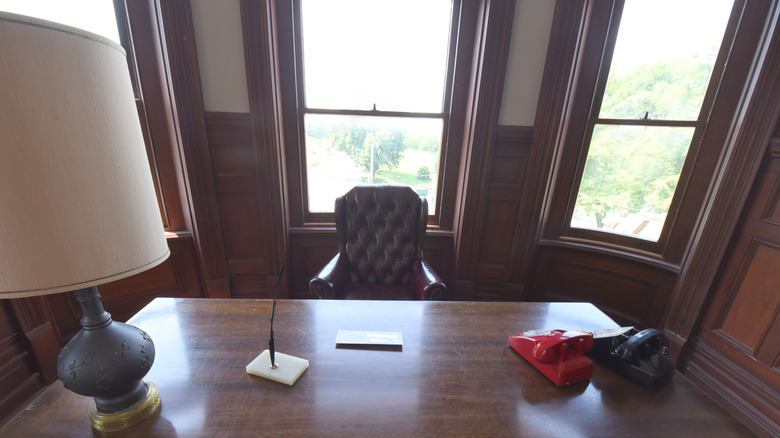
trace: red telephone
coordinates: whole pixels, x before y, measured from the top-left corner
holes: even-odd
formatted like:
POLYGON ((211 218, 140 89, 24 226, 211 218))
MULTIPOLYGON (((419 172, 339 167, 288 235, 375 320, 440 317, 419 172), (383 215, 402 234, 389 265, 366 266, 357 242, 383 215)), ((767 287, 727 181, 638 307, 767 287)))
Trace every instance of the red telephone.
POLYGON ((557 385, 562 386, 571 385, 591 378, 593 370, 593 361, 584 354, 594 346, 594 339, 591 333, 575 331, 551 330, 545 331, 524 332, 511 336, 507 343, 529 362, 557 385))

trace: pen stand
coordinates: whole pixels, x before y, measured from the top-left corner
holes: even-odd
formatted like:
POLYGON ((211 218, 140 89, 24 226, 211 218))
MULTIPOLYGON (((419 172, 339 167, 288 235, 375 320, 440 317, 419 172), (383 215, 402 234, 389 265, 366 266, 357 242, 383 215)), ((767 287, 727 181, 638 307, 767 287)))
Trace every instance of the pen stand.
POLYGON ((247 365, 246 369, 247 373, 289 385, 293 385, 296 381, 309 366, 308 360, 280 353, 275 353, 275 367, 271 367, 270 351, 266 349, 251 362, 247 365))
POLYGON ((584 354, 593 347, 594 340, 592 334, 574 331, 552 330, 543 332, 526 332, 511 336, 508 341, 509 345, 531 364, 551 380, 558 386, 572 385, 591 378, 593 371, 593 362, 584 354))

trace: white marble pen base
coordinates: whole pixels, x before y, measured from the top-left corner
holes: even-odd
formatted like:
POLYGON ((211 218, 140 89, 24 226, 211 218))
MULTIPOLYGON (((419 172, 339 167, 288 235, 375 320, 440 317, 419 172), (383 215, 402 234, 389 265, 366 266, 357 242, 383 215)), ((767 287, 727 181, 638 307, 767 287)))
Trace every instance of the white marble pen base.
POLYGON ((270 351, 266 349, 246 366, 247 373, 289 385, 293 385, 303 372, 308 368, 309 364, 308 360, 276 352, 275 355, 276 368, 271 368, 270 351))

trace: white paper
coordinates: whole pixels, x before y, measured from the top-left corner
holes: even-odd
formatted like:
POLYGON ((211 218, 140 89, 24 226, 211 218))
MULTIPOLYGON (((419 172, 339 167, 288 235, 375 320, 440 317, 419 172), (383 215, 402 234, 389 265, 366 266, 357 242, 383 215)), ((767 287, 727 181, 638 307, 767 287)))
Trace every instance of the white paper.
POLYGON ((403 346, 402 332, 363 331, 343 330, 339 330, 336 339, 336 344, 361 345, 380 345, 403 346))

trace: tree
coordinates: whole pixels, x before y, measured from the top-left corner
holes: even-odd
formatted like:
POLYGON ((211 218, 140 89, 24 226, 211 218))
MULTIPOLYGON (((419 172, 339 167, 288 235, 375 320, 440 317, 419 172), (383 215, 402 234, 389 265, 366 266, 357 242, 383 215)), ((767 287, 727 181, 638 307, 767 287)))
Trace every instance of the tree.
MULTIPOLYGON (((622 215, 641 212, 663 214, 667 213, 689 148, 694 129, 689 127, 675 127, 597 124, 594 128, 577 200, 575 216, 593 215, 599 229, 610 212, 622 215)), ((657 63, 642 67, 621 77, 611 78, 605 91, 599 117, 632 120, 646 118, 660 120, 696 120, 711 71, 710 63, 694 59, 657 63)))
POLYGON ((380 169, 397 169, 403 156, 404 144, 404 136, 400 131, 370 130, 365 127, 352 124, 328 128, 328 136, 332 147, 347 154, 357 165, 363 167, 369 174, 368 182, 373 183, 376 175, 376 171, 380 169))
POLYGON ((352 125, 346 126, 343 125, 336 128, 328 127, 328 136, 332 147, 339 151, 345 152, 351 158, 356 161, 360 155, 367 133, 366 128, 352 125))
POLYGON ((376 172, 379 168, 392 169, 397 168, 403 155, 403 136, 399 131, 390 132, 386 131, 378 132, 371 131, 366 135, 362 149, 356 163, 364 167, 369 173, 369 183, 374 183, 376 172))

